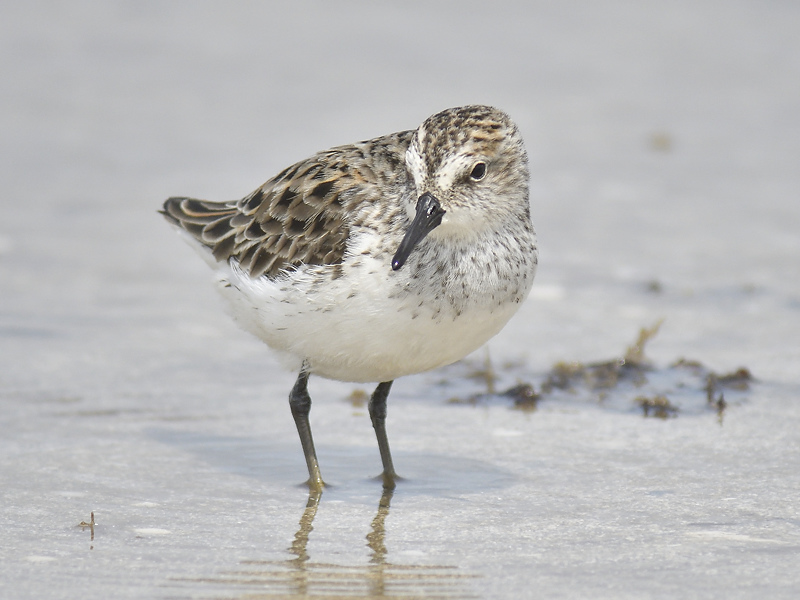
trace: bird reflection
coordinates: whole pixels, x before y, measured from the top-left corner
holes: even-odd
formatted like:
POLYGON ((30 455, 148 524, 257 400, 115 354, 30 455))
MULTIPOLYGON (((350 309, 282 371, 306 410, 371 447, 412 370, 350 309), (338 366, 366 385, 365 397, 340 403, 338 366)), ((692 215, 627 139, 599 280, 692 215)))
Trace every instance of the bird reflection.
POLYGON ((387 552, 385 544, 385 520, 388 515, 391 501, 394 490, 390 489, 384 488, 379 504, 378 511, 371 524, 371 531, 366 537, 368 547, 372 550, 373 555, 369 561, 373 564, 385 564, 387 552))
POLYGON ((312 491, 309 496, 292 543, 286 551, 293 557, 283 561, 246 560, 241 563, 244 569, 226 573, 217 578, 203 578, 204 583, 217 583, 232 586, 241 591, 243 587, 247 590, 240 597, 251 599, 283 598, 292 599, 325 597, 329 598, 418 599, 475 597, 464 590, 464 583, 476 576, 461 573, 453 566, 392 564, 388 559, 385 524, 389 514, 394 490, 384 488, 365 541, 371 555, 367 565, 345 565, 313 560, 308 551, 308 542, 314 528, 313 523, 321 504, 322 492, 312 491))
POLYGON ((298 563, 298 566, 309 559, 308 554, 306 549, 310 533, 313 529, 313 521, 318 509, 321 496, 321 492, 317 491, 312 491, 309 495, 307 504, 299 523, 299 527, 289 551, 289 552, 297 557, 292 561, 298 563))

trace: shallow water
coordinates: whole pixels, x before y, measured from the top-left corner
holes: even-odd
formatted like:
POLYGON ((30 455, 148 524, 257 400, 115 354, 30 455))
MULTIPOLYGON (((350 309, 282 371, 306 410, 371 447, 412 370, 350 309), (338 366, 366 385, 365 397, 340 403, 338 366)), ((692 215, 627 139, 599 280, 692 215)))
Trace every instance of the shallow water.
POLYGON ((257 5, 49 3, 0 8, 2 63, 0 186, 4 218, 0 224, 0 471, 4 540, 0 548, 0 597, 9 598, 477 597, 710 598, 797 597, 800 550, 800 214, 800 41, 800 9, 787 4, 677 3, 649 8, 611 2, 596 7, 503 2, 490 20, 482 3, 430 8, 300 4, 278 11, 257 5), (228 321, 205 266, 155 212, 168 195, 185 194, 216 199, 240 198, 289 163, 320 149, 416 125, 437 109, 469 102, 488 102, 507 109, 523 129, 532 163, 532 213, 540 236, 541 264, 534 291, 510 325, 487 347, 495 394, 488 394, 485 348, 463 363, 394 383, 387 424, 401 483, 390 498, 381 492, 379 455, 365 407, 353 393, 369 388, 311 378, 312 419, 323 475, 330 486, 317 501, 302 486, 306 468, 286 400, 293 381, 263 346, 228 321), (638 377, 609 380, 592 371, 520 408, 504 390, 527 383, 539 394, 558 363, 590 365, 623 357, 640 330, 664 321, 646 347, 647 366, 638 377), (753 373, 747 389, 722 389, 724 410, 708 402, 707 375, 732 373, 741 366, 753 373), (640 400, 662 397, 676 410, 645 415, 640 400), (704 371, 672 366, 681 358, 700 362, 704 371))

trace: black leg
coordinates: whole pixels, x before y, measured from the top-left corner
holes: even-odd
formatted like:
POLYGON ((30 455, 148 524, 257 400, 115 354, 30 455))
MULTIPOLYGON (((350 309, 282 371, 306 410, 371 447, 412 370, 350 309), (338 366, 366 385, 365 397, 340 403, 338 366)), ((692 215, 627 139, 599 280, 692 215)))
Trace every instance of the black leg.
POLYGON ((296 424, 309 472, 308 484, 311 490, 321 492, 325 484, 321 477, 310 427, 309 416, 311 405, 311 399, 307 389, 308 375, 305 369, 301 370, 290 394, 289 399, 292 414, 296 424))
POLYGON ((393 381, 385 382, 379 384, 371 397, 369 404, 369 414, 376 434, 383 466, 383 479, 384 487, 388 489, 394 489, 398 477, 394 470, 385 427, 385 423, 387 412, 386 402, 393 381))

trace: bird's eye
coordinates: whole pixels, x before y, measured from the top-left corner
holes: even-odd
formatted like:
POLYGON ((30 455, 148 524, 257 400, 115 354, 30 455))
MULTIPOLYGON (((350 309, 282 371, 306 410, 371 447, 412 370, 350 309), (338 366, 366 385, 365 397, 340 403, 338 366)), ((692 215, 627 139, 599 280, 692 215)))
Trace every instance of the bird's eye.
POLYGON ((483 179, 486 175, 487 167, 486 163, 481 161, 475 164, 470 174, 471 179, 474 181, 479 181, 483 179))

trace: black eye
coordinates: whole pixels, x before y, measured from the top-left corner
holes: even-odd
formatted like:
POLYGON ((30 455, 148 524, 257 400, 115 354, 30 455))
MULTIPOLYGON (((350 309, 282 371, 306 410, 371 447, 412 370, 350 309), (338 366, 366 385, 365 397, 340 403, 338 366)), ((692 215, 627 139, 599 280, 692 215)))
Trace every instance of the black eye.
POLYGON ((477 162, 473 168, 470 174, 471 179, 475 181, 479 181, 483 179, 486 174, 487 166, 485 162, 477 162))

